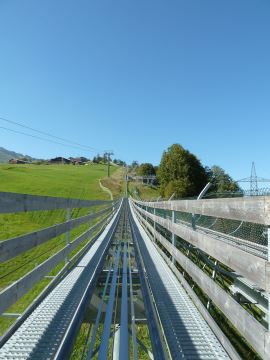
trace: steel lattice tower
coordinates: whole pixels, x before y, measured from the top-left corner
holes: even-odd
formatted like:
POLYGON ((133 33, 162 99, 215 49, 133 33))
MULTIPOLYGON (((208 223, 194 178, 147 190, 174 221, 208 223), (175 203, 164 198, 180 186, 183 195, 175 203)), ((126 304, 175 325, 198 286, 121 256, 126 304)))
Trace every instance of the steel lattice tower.
POLYGON ((270 184, 270 179, 262 178, 263 177, 258 177, 256 173, 255 163, 253 162, 252 161, 251 173, 250 177, 244 178, 237 181, 238 183, 241 182, 250 183, 250 196, 255 196, 259 195, 258 182, 269 182, 270 184))

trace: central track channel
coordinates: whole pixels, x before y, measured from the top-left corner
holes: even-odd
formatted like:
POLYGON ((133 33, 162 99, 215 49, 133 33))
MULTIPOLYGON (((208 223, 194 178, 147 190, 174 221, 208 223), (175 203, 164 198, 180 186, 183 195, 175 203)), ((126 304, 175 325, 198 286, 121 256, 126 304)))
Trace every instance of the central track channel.
POLYGON ((121 359, 125 360, 130 359, 144 359, 163 358, 154 356, 155 351, 151 344, 154 338, 152 321, 148 317, 153 315, 149 308, 151 301, 147 292, 144 278, 140 271, 142 266, 137 255, 133 240, 129 218, 128 201, 124 199, 119 221, 108 252, 93 295, 89 303, 72 351, 71 359, 121 359))

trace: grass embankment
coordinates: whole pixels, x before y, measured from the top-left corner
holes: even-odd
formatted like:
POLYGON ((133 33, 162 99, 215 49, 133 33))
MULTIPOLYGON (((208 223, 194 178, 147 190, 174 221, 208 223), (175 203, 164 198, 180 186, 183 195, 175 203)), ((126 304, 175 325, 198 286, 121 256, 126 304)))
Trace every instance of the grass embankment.
POLYGON ((101 180, 101 184, 108 189, 109 189, 113 196, 115 198, 119 197, 122 194, 124 194, 124 186, 125 188, 124 177, 125 171, 123 167, 118 167, 117 169, 109 178, 107 177, 101 180))
MULTIPOLYGON (((98 179, 106 177, 107 171, 105 165, 93 164, 86 166, 60 165, 20 165, 0 164, 0 176, 1 180, 0 187, 0 191, 14 192, 41 195, 78 198, 83 199, 110 199, 100 188, 98 183, 98 179)), ((112 165, 111 169, 112 175, 118 168, 112 165)))
MULTIPOLYGON (((14 165, 0 164, 0 191, 52 196, 86 199, 99 199, 110 200, 109 195, 100 188, 99 179, 106 176, 106 167, 102 165, 74 166, 70 165, 14 165)), ((65 234, 64 234, 20 255, 15 258, 5 262, 0 265, 0 289, 4 288, 28 272, 65 246, 65 234)), ((39 211, 28 213, 6 214, 0 216, 0 240, 5 240, 62 222, 66 220, 66 210, 57 210, 55 211, 39 211)), ((25 309, 50 281, 49 279, 43 279, 28 293, 20 299, 17 303, 7 310, 9 312, 21 313, 25 309)), ((0 333, 1 335, 14 320, 6 317, 0 317, 0 333)), ((90 226, 85 224, 71 231, 71 241, 90 226)), ((73 209, 72 214, 72 218, 84 215, 94 210, 93 209, 73 209)), ((56 274, 64 264, 62 263, 55 268, 51 274, 56 274)), ((113 174, 117 171, 117 167, 111 167, 111 173, 113 174)))
MULTIPOLYGON (((0 164, 0 191, 23 193, 38 195, 65 197, 84 199, 95 199, 110 200, 110 196, 99 187, 99 179, 106 176, 106 169, 104 165, 75 166, 69 165, 8 165, 0 164)), ((42 211, 31 213, 23 213, 3 215, 0 216, 0 238, 1 240, 27 233, 58 222, 64 220, 63 214, 65 211, 42 211)), ((118 168, 112 166, 111 170, 113 174, 118 168)))
POLYGON ((143 183, 139 181, 130 181, 128 184, 128 191, 130 196, 136 199, 149 200, 155 200, 160 196, 159 189, 158 187, 150 186, 145 184, 141 184, 143 183))

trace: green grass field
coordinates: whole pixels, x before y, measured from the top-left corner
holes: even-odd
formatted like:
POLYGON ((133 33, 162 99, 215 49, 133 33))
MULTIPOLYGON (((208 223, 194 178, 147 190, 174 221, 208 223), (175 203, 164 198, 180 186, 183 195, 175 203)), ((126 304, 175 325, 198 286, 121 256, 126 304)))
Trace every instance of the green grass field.
MULTIPOLYGON (((105 165, 93 164, 86 166, 60 165, 20 165, 0 164, 0 191, 24 193, 30 194, 77 198, 84 199, 109 199, 108 194, 101 190, 99 186, 98 180, 107 176, 107 169, 105 165)), ((111 170, 112 175, 118 168, 112 165, 111 170)))
MULTIPOLYGON (((105 166, 96 164, 85 166, 61 165, 18 165, 0 164, 0 191, 52 196, 86 199, 97 199, 110 200, 109 194, 100 188, 99 179, 105 178, 107 174, 107 170, 105 166)), ((65 246, 65 234, 64 234, 53 239, 10 260, 0 264, 0 290, 6 287, 44 261, 65 246)), ((66 220, 66 210, 56 210, 54 211, 39 211, 27 213, 5 214, 0 214, 0 240, 5 240, 62 222, 66 220)), ((24 296, 14 305, 7 311, 11 312, 22 312, 49 282, 47 278, 40 282, 28 293, 24 296)), ((0 317, 0 336, 14 320, 6 317, 0 317)), ((84 224, 71 231, 71 240, 75 239, 79 234, 86 230, 89 224, 84 224)), ((94 209, 73 209, 72 214, 72 218, 81 216, 88 213, 94 209)), ((110 171, 113 175, 120 171, 118 167, 112 166, 110 171)), ((62 268, 63 262, 51 272, 55 274, 62 268)), ((116 196, 121 194, 113 189, 113 184, 110 184, 116 196)), ((86 243, 84 242, 81 247, 86 243)))
MULTIPOLYGON (((0 164, 0 191, 22 193, 38 195, 65 197, 84 199, 97 199, 110 200, 108 193, 104 192, 99 185, 99 179, 105 178, 107 170, 104 165, 75 166, 69 165, 12 165, 0 164)), ((40 228, 54 224, 63 221, 65 217, 65 211, 39 211, 41 212, 0 215, 0 240, 2 240, 34 231, 40 228)), ((73 213, 73 216, 82 215, 83 211, 73 213)), ((112 174, 118 170, 117 167, 111 167, 112 174)))

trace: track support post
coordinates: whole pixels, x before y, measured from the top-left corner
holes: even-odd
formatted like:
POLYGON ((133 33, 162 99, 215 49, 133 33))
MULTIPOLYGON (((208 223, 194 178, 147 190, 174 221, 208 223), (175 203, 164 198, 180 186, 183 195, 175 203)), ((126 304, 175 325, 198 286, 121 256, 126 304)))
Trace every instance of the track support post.
MULTIPOLYGON (((267 241, 268 257, 268 262, 270 262, 270 228, 268 225, 267 232, 267 240, 269 241, 267 241)), ((268 317, 267 315, 268 319, 268 331, 270 331, 270 293, 268 293, 268 317)))
MULTIPOLYGON (((218 262, 219 261, 215 260, 214 267, 212 274, 212 279, 215 281, 218 270, 218 262)), ((207 310, 210 311, 211 306, 211 302, 212 303, 210 298, 208 298, 207 306, 207 310)))
MULTIPOLYGON (((66 218, 67 228, 68 226, 66 233, 66 245, 69 245, 70 243, 70 230, 69 225, 68 225, 71 219, 71 208, 67 208, 66 211, 66 218)), ((69 263, 68 262, 68 256, 66 256, 65 259, 65 264, 69 263)))
POLYGON ((91 238, 93 235, 93 229, 92 231, 93 223, 93 217, 94 213, 92 209, 90 212, 90 216, 89 231, 89 240, 91 240, 91 238))
MULTIPOLYGON (((172 210, 172 223, 173 225, 176 221, 175 216, 175 212, 176 211, 172 210)), ((172 244, 175 248, 175 235, 173 231, 172 232, 172 240, 171 238, 172 242, 172 244)), ((172 256, 172 264, 175 265, 175 259, 173 255, 172 256)))
MULTIPOLYGON (((154 217, 154 230, 155 230, 153 239, 155 244, 156 242, 156 222, 154 217)), ((156 209, 154 206, 153 211, 155 217, 156 215, 156 209)))

